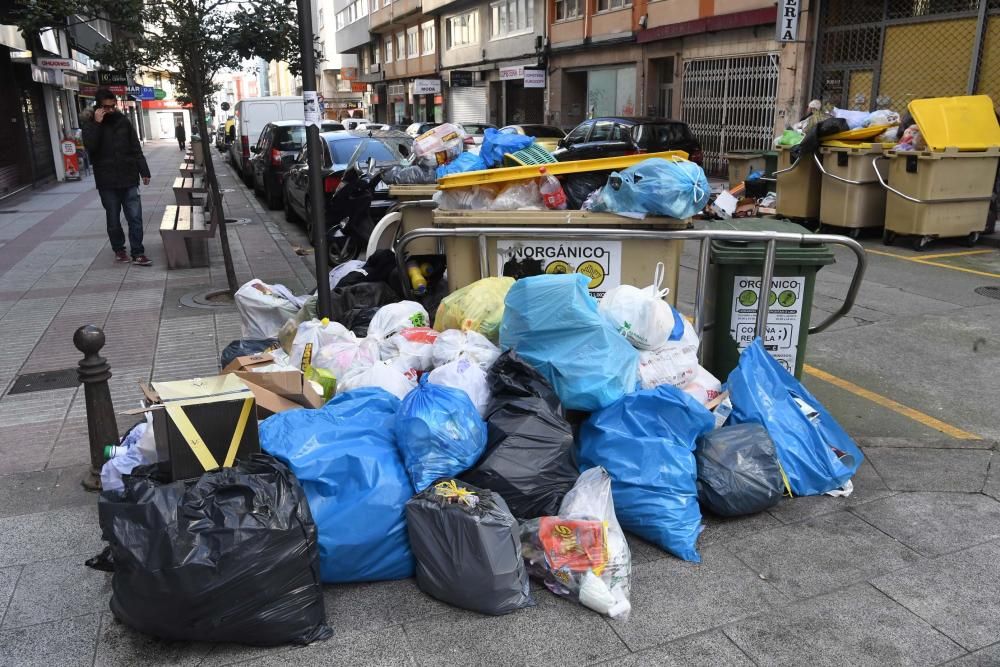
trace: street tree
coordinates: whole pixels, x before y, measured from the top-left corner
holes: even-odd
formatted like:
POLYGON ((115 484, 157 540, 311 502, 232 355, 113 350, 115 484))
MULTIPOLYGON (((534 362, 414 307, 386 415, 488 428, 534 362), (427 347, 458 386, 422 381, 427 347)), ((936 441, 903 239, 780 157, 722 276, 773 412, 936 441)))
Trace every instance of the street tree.
MULTIPOLYGON (((300 73, 298 21, 295 0, 254 0, 250 2, 236 2, 229 0, 27 0, 16 4, 11 16, 24 36, 33 43, 39 31, 49 28, 61 28, 99 16, 111 22, 116 28, 116 40, 94 55, 103 64, 131 72, 147 66, 169 70, 183 100, 191 103, 204 157, 205 175, 214 210, 222 212, 222 198, 213 164, 206 117, 212 95, 219 90, 215 75, 226 69, 237 70, 245 60, 261 58, 265 61, 287 61, 293 74, 300 73)), ((229 290, 235 292, 237 284, 226 227, 223 223, 219 228, 229 290)))

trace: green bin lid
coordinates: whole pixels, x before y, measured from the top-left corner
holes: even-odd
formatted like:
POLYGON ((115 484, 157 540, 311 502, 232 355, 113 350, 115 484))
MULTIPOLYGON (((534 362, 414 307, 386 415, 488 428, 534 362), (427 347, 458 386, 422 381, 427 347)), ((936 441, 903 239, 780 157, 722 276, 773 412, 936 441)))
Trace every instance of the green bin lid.
MULTIPOLYGON (((713 240, 711 244, 712 262, 719 264, 763 264, 766 244, 761 242, 726 241, 713 240)), ((813 265, 820 266, 832 264, 836 261, 833 253, 827 245, 803 245, 787 243, 778 243, 776 250, 776 265, 813 265)), ((771 231, 789 233, 808 234, 813 233, 802 226, 784 219, 768 218, 754 218, 750 219, 709 221, 705 229, 731 231, 771 231)))

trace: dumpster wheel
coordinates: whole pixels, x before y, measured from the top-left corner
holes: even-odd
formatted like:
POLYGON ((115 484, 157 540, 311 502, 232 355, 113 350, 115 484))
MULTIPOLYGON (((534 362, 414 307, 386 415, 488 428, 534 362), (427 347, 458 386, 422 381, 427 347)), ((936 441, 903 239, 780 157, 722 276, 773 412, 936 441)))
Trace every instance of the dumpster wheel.
POLYGON ((892 246, 895 241, 896 237, 896 233, 889 230, 885 229, 882 236, 882 243, 887 246, 892 246))
POLYGON ((965 243, 968 247, 973 247, 979 242, 981 233, 978 231, 974 231, 969 234, 966 238, 965 243))
POLYGON ((912 246, 915 251, 922 251, 926 249, 933 239, 932 237, 924 235, 925 236, 918 236, 914 237, 912 242, 912 246))

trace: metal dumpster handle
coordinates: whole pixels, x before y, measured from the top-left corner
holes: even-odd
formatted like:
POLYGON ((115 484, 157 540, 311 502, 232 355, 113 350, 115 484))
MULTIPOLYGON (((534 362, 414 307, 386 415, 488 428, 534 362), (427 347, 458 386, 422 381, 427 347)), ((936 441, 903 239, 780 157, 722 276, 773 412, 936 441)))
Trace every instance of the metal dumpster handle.
MULTIPOLYGON (((395 241, 394 250, 401 280, 404 296, 410 296, 410 288, 406 281, 405 248, 410 242, 423 237, 455 237, 474 238, 478 244, 481 279, 489 276, 488 238, 617 240, 701 241, 695 298, 694 328, 700 339, 704 327, 707 284, 707 269, 710 259, 710 243, 714 240, 722 240, 766 243, 761 286, 770 285, 775 265, 777 243, 791 243, 802 245, 831 244, 845 246, 854 253, 857 261, 852 279, 840 308, 820 323, 809 328, 808 333, 820 333, 849 312, 853 306, 866 270, 867 260, 865 250, 857 241, 840 235, 762 231, 714 230, 672 230, 668 231, 569 227, 464 227, 460 228, 419 228, 404 234, 395 241)), ((755 335, 764 337, 770 303, 768 298, 758 298, 755 335)))
POLYGON ((771 177, 760 177, 759 181, 760 180, 773 183, 777 181, 777 176, 780 174, 786 173, 793 170, 799 164, 800 158, 796 158, 788 168, 777 170, 772 173, 771 177))
POLYGON ((879 170, 878 165, 879 160, 888 159, 884 156, 877 156, 872 159, 872 164, 878 181, 884 189, 902 198, 907 201, 918 204, 933 204, 956 203, 963 203, 979 201, 987 201, 992 199, 992 195, 973 197, 964 197, 943 199, 925 200, 907 195, 892 187, 885 181, 879 170))
POLYGON ((877 179, 862 181, 847 179, 830 173, 826 171, 822 163, 822 160, 820 160, 818 154, 814 153, 813 158, 817 166, 823 175, 840 182, 851 185, 867 185, 879 182, 877 179))

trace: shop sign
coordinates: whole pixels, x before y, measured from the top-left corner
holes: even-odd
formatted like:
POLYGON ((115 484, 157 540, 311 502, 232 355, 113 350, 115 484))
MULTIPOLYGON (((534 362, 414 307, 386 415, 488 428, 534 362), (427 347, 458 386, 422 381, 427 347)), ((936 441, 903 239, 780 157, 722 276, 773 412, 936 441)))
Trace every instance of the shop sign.
POLYGON ((62 71, 39 67, 33 64, 31 67, 32 80, 38 83, 47 85, 58 86, 62 84, 64 80, 62 71))
POLYGON ((79 167, 79 159, 77 153, 77 146, 75 141, 67 139, 61 142, 61 150, 63 161, 64 171, 66 180, 80 180, 79 167))
POLYGON ((416 95, 437 94, 441 92, 441 79, 415 79, 413 82, 413 87, 412 94, 416 95))
POLYGON ((98 81, 99 85, 109 88, 111 92, 116 95, 123 96, 127 94, 127 87, 128 83, 126 73, 122 71, 98 71, 98 81))
POLYGON ((473 86, 473 71, 454 70, 450 72, 450 86, 455 87, 469 87, 473 86))
MULTIPOLYGON (((793 373, 796 363, 806 279, 802 276, 773 277, 768 295, 769 307, 764 343, 765 348, 788 372, 793 373)), ((734 276, 733 295, 730 326, 730 335, 741 351, 752 343, 755 337, 757 305, 760 298, 761 276, 744 276, 734 276)))
POLYGON ((97 85, 80 85, 79 94, 83 97, 88 97, 92 98, 96 96, 97 85))
POLYGON ((778 7, 779 11, 777 19, 777 42, 796 42, 797 38, 800 8, 800 0, 780 0, 778 7))
POLYGON ((351 92, 356 93, 363 93, 367 92, 368 86, 366 82, 362 82, 350 81, 350 88, 351 92))
POLYGON ((622 249, 620 241, 553 241, 497 240, 497 263, 502 269, 502 275, 514 275, 520 277, 544 274, 565 274, 578 273, 586 276, 589 280, 588 288, 591 296, 600 300, 609 289, 620 286, 622 249))
POLYGON ((162 100, 166 98, 166 93, 163 89, 157 88, 153 88, 154 96, 154 100, 162 100))
POLYGON ((127 94, 137 100, 152 100, 156 99, 153 87, 134 85, 129 85, 127 88, 127 94))
POLYGON ((524 75, 524 70, 523 66, 517 66, 515 67, 503 67, 499 68, 499 80, 503 81, 506 80, 515 80, 522 79, 524 75))
POLYGON ((65 58, 38 58, 35 63, 40 67, 61 70, 67 70, 80 73, 86 73, 87 69, 83 64, 73 59, 65 58))
POLYGON ((141 103, 143 109, 153 110, 162 109, 189 109, 193 107, 190 103, 184 105, 174 100, 143 100, 141 103))
POLYGON ((546 73, 544 69, 523 69, 523 84, 524 88, 545 88, 546 82, 546 73))

